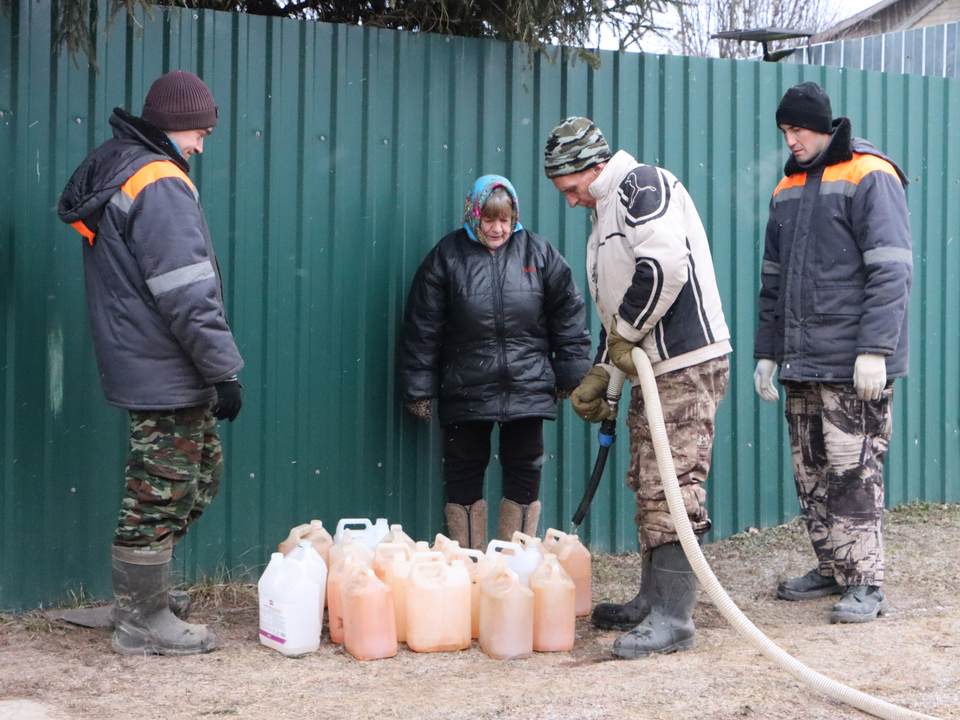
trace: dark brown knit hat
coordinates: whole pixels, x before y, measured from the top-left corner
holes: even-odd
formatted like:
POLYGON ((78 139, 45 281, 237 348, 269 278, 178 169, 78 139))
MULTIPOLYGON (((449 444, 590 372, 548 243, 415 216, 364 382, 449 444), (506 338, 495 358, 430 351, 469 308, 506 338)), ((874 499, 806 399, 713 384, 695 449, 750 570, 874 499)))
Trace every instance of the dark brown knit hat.
POLYGON ((200 78, 187 71, 172 71, 158 78, 152 85, 146 97, 142 113, 143 119, 166 131, 178 131, 210 128, 217 125, 218 111, 210 90, 200 78))

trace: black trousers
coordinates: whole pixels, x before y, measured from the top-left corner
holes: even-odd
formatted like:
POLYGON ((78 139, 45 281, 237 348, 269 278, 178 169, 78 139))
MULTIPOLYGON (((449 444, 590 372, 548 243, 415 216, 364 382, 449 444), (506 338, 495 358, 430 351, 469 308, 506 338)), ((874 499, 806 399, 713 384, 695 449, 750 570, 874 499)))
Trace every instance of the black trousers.
MULTIPOLYGON (((443 426, 444 474, 447 502, 462 505, 471 505, 482 498, 484 475, 490 458, 493 421, 469 421, 443 426)), ((538 500, 543 458, 543 418, 526 418, 513 421, 500 423, 499 455, 502 472, 503 497, 524 506, 538 500)))

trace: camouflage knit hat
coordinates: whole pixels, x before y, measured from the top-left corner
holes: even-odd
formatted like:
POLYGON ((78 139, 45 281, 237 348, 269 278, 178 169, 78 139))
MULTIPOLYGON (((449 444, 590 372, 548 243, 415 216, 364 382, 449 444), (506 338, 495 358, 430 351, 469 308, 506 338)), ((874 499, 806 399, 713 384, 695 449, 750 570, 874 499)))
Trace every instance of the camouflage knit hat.
POLYGON ((613 156, 600 130, 591 120, 581 117, 569 117, 558 124, 553 130, 547 140, 544 156, 544 164, 546 175, 550 179, 583 171, 608 160, 613 156))

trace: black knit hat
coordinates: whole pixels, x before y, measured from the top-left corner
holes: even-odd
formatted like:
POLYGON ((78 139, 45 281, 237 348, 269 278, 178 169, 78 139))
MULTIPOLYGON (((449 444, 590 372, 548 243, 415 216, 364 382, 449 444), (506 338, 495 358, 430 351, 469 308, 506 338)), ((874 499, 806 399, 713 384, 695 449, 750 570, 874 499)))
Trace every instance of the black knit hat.
POLYGON ((152 85, 146 97, 142 113, 143 119, 166 131, 178 131, 210 128, 217 125, 218 111, 210 90, 200 78, 187 71, 172 71, 158 78, 152 85))
POLYGON ((805 82, 789 89, 784 95, 778 107, 776 114, 777 125, 788 125, 806 129, 825 134, 832 134, 832 109, 829 97, 823 89, 813 82, 805 82))

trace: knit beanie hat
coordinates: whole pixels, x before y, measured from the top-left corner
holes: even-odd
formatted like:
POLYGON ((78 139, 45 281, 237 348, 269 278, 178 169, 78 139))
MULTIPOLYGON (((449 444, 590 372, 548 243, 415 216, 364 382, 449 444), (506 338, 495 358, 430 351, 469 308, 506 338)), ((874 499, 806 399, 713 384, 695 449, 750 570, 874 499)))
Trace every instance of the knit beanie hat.
POLYGON ((210 128, 217 125, 218 111, 210 90, 200 78, 187 71, 173 71, 163 75, 154 82, 147 94, 142 113, 143 119, 166 131, 180 131, 210 128))
POLYGON ((805 82, 789 89, 784 95, 778 107, 776 114, 777 125, 788 125, 811 130, 815 132, 826 134, 832 134, 832 109, 829 97, 823 89, 813 82, 805 82))
POLYGON ((547 139, 544 156, 544 164, 546 175, 550 179, 583 171, 610 159, 612 154, 600 130, 591 120, 581 117, 568 117, 556 126, 547 139))

